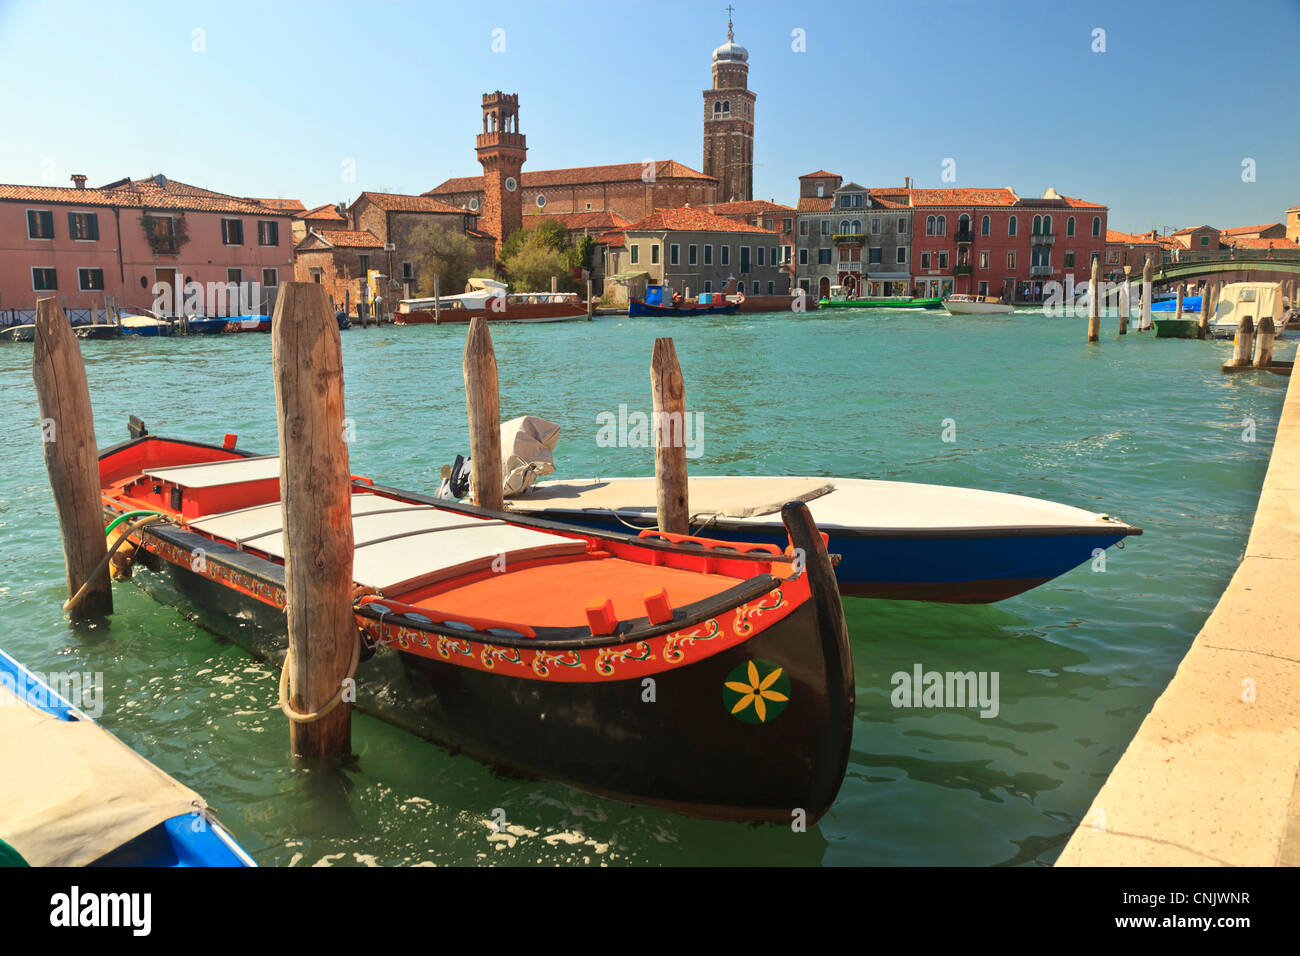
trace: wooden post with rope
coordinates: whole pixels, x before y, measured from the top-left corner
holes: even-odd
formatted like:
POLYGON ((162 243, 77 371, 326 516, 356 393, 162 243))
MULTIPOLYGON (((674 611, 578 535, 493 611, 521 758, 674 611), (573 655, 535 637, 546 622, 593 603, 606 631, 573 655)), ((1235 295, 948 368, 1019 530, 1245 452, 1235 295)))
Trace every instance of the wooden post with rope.
POLYGON ((1099 258, 1094 257, 1092 261, 1089 285, 1089 304, 1088 343, 1094 343, 1099 341, 1100 318, 1101 305, 1099 293, 1099 258))
POLYGON ((500 439, 498 370, 487 320, 479 313, 470 320, 463 360, 463 368, 470 433, 471 469, 474 503, 481 507, 499 511, 504 508, 503 480, 500 439))
POLYGON ((1143 269, 1143 276, 1142 297, 1138 330, 1140 332, 1150 327, 1153 321, 1152 310, 1154 267, 1152 257, 1148 254, 1145 258, 1143 269))
POLYGON ((281 679, 281 707, 290 718, 290 743, 295 754, 312 758, 350 752, 351 688, 361 647, 352 605, 353 532, 351 510, 351 480, 345 431, 342 357, 338 325, 330 311, 324 287, 314 282, 287 282, 279 290, 272 325, 272 359, 279 436, 281 509, 284 532, 286 609, 289 644, 281 679))
POLYGON ((1255 341, 1253 366, 1257 369, 1267 369, 1273 362, 1272 355, 1275 336, 1275 324, 1272 316, 1264 315, 1259 320, 1255 341))
POLYGON ((659 531, 681 534, 689 534, 689 515, 685 433, 686 429, 684 383, 672 338, 657 338, 654 343, 650 369, 653 403, 657 519, 659 531))
POLYGON ((44 297, 37 301, 34 334, 33 373, 41 419, 41 430, 46 466, 57 510, 65 562, 70 614, 77 617, 110 614, 113 609, 99 480, 98 453, 86 373, 76 336, 55 297, 44 297))

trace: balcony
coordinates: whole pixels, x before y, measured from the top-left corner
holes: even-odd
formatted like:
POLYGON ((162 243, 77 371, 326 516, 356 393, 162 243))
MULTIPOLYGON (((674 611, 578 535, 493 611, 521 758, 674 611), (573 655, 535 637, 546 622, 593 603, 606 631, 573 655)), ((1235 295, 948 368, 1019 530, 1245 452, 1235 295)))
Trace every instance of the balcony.
POLYGON ((861 273, 863 270, 863 263, 860 261, 841 261, 837 263, 837 271, 844 272, 861 273))
POLYGON ((1054 244, 1055 234, 1051 233, 1033 233, 1031 236, 1031 244, 1044 245, 1050 245, 1054 244))
POLYGON ((832 238, 834 244, 850 244, 863 245, 868 237, 864 234, 858 233, 852 233, 850 234, 835 234, 832 238))
POLYGON ((969 230, 959 230, 955 235, 955 241, 958 243, 972 243, 975 237, 973 231, 969 230))
POLYGON ((1053 266, 1049 265, 1032 265, 1030 268, 1030 276, 1051 276, 1054 270, 1053 266))
POLYGON ((958 264, 954 266, 953 272, 954 276, 970 276, 973 272, 973 266, 970 264, 958 264))

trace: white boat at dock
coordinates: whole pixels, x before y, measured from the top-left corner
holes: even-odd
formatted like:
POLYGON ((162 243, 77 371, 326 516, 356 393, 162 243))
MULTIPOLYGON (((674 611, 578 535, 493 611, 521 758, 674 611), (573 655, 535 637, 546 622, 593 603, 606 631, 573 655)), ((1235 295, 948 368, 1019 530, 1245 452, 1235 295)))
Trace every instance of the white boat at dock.
POLYGON ((982 314, 1004 314, 1014 312, 1014 307, 995 297, 973 295, 953 294, 943 299, 943 306, 950 315, 982 314))

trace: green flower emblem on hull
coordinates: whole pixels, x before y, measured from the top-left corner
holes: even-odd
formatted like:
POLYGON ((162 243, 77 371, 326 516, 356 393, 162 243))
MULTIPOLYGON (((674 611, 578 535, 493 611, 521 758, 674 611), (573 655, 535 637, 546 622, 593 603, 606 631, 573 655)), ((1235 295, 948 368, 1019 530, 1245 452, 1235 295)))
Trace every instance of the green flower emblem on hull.
POLYGON ((737 666, 729 675, 724 684, 722 696, 724 706, 731 715, 746 723, 766 723, 778 717, 788 705, 790 698, 790 681, 783 668, 769 661, 756 659, 737 666))

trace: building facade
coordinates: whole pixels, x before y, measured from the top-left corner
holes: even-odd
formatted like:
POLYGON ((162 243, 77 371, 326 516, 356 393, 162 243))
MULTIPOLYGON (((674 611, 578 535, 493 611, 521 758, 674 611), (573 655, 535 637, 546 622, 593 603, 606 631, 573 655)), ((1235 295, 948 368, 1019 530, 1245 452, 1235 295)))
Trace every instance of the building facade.
MULTIPOLYGON (((852 182, 838 185, 826 195, 801 197, 802 210, 798 215, 796 278, 799 287, 821 298, 828 295, 832 286, 839 286, 852 297, 903 296, 911 293, 911 211, 896 199, 876 195, 874 191, 852 182)), ((805 179, 800 188, 815 190, 820 183, 805 179)))
POLYGON ((126 179, 98 188, 86 188, 85 176, 73 176, 74 187, 0 185, 0 310, 34 308, 37 298, 56 295, 67 308, 88 309, 112 296, 123 309, 154 309, 171 316, 184 301, 187 282, 218 290, 220 301, 203 301, 203 314, 239 314, 238 298, 230 299, 230 282, 251 295, 256 282, 257 300, 251 308, 269 308, 280 283, 293 277, 292 219, 288 210, 166 179, 162 174, 143 180, 126 179))
POLYGON ((703 172, 717 181, 719 202, 751 201, 753 190, 753 148, 756 95, 748 89, 748 51, 735 42, 733 25, 729 17, 726 42, 714 50, 712 56, 712 86, 703 91, 704 106, 703 127, 703 172))

